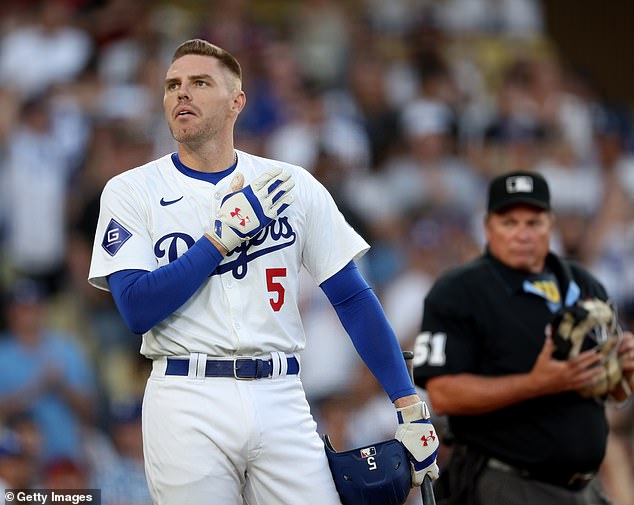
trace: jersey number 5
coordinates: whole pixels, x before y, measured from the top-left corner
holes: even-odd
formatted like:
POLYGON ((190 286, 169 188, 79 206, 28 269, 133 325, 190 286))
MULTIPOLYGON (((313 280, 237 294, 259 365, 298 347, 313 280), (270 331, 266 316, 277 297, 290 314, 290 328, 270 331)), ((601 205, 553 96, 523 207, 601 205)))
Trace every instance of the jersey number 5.
POLYGON ((412 363, 413 367, 420 366, 426 364, 434 366, 443 366, 446 360, 445 349, 446 341, 447 337, 445 333, 439 332, 431 334, 428 330, 419 334, 416 338, 414 346, 414 357, 412 363))
POLYGON ((283 305, 285 300, 285 290, 283 285, 274 279, 278 277, 286 277, 287 273, 286 268, 268 268, 266 271, 266 280, 268 293, 277 293, 277 299, 274 297, 269 298, 270 304, 274 311, 279 311, 283 305))

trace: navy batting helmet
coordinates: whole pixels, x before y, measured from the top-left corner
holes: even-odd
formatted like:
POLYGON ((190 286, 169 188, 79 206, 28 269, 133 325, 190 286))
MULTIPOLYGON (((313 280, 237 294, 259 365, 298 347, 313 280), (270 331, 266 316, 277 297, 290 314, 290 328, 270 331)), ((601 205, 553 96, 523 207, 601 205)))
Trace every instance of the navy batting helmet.
POLYGON ((412 484, 410 464, 405 448, 400 442, 394 439, 374 444, 367 447, 338 452, 334 449, 329 438, 325 434, 324 439, 326 453, 335 484, 343 505, 402 505, 406 500, 412 484))

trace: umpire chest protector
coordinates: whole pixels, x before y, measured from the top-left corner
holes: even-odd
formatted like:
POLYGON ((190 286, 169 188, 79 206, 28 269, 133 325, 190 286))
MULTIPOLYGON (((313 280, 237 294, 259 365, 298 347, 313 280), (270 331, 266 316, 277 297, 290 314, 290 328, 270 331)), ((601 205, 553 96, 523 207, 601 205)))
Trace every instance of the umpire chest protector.
POLYGON ((339 452, 334 449, 329 438, 325 434, 324 439, 326 453, 329 465, 335 484, 343 505, 402 505, 406 500, 410 490, 412 482, 409 460, 404 446, 395 439, 377 443, 366 447, 339 452))

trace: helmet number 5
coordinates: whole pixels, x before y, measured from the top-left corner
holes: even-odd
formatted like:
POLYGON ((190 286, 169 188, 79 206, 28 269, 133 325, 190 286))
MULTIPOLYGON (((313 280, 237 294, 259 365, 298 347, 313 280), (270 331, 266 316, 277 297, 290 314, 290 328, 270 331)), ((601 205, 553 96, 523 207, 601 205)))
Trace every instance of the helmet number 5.
POLYGON ((274 279, 281 277, 286 277, 287 273, 286 268, 268 268, 266 271, 267 292, 277 294, 269 299, 270 304, 274 311, 279 311, 283 305, 285 300, 285 287, 279 282, 274 279))

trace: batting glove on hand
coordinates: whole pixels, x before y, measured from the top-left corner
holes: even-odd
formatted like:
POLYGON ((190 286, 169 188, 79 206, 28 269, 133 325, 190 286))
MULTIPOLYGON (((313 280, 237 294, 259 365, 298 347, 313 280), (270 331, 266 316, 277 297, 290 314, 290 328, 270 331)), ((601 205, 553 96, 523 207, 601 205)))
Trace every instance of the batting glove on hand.
POLYGON ((283 172, 281 168, 272 168, 256 179, 248 187, 242 188, 245 179, 241 173, 236 173, 231 183, 232 192, 225 196, 222 201, 217 216, 211 236, 229 252, 235 249, 243 242, 253 237, 274 220, 293 201, 293 197, 287 193, 295 186, 290 174, 283 172))
POLYGON ((435 429, 430 420, 430 415, 425 402, 419 402, 413 405, 397 409, 397 413, 399 425, 396 432, 395 438, 401 442, 408 452, 412 467, 412 487, 420 486, 423 482, 424 478, 427 474, 434 480, 439 477, 439 469, 436 462, 439 445, 439 441, 435 429))

